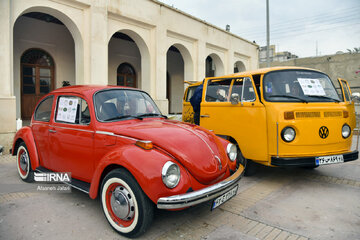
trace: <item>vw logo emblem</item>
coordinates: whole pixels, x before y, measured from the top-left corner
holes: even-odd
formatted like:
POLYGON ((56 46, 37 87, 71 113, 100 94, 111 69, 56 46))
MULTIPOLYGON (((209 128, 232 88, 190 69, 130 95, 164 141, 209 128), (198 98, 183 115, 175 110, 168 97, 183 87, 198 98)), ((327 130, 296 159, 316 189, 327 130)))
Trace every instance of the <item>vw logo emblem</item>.
POLYGON ((323 126, 321 128, 320 126, 319 132, 319 136, 323 139, 327 138, 329 134, 329 129, 327 127, 323 126))

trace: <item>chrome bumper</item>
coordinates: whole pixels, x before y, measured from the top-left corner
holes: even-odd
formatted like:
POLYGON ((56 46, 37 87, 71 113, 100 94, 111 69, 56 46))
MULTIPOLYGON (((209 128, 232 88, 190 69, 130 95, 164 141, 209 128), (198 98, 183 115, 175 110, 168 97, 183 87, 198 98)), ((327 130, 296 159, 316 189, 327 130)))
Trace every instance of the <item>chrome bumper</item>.
POLYGON ((162 197, 158 199, 157 204, 157 208, 162 209, 178 209, 192 206, 204 202, 208 201, 217 197, 229 191, 232 187, 236 185, 243 175, 244 169, 241 164, 238 169, 234 174, 220 182, 208 187, 195 191, 183 194, 166 197, 162 197))

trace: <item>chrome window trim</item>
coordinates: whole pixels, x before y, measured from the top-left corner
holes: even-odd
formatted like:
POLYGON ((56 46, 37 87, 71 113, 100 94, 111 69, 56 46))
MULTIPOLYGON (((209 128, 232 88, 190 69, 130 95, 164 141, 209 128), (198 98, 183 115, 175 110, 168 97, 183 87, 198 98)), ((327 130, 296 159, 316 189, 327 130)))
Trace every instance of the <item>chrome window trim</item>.
MULTIPOLYGON (((54 112, 53 121, 54 123, 67 124, 79 126, 89 126, 91 123, 91 114, 90 117, 90 122, 86 124, 81 124, 80 121, 80 115, 79 118, 79 123, 75 123, 65 122, 60 121, 60 122, 56 120, 56 115, 58 107, 58 102, 61 97, 72 97, 81 99, 85 101, 89 109, 89 105, 87 101, 82 97, 74 95, 68 95, 64 94, 66 95, 58 95, 56 98, 56 103, 54 112)), ((80 102, 80 112, 82 105, 80 100, 80 102)), ((90 112, 90 109, 89 110, 90 112)))

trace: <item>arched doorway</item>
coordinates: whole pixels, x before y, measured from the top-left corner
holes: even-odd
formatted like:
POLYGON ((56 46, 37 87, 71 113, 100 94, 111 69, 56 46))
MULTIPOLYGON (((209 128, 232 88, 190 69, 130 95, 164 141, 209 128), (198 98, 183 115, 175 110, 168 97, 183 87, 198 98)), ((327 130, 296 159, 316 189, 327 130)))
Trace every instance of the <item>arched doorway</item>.
POLYGON ((136 78, 136 73, 133 67, 128 63, 121 63, 117 69, 117 85, 119 86, 123 86, 136 88, 137 87, 136 78))
POLYGON ((245 71, 246 69, 246 68, 243 62, 241 61, 236 61, 234 64, 234 73, 241 72, 245 71))
POLYGON ((212 77, 221 76, 225 74, 224 66, 223 62, 219 56, 218 54, 213 53, 209 55, 208 55, 205 62, 205 71, 206 69, 205 76, 208 77, 212 77))
MULTIPOLYGON (((132 67, 135 77, 133 86, 141 89, 151 93, 150 89, 151 84, 149 80, 150 72, 150 56, 149 51, 145 42, 140 35, 133 31, 128 29, 124 29, 116 32, 110 37, 108 45, 108 74, 109 84, 113 85, 117 84, 117 75, 119 66, 119 62, 127 63, 132 67)), ((120 78, 120 84, 122 81, 120 78)))
POLYGON ((54 87, 55 66, 53 58, 45 51, 41 49, 29 49, 22 54, 21 61, 21 115, 23 120, 30 119, 33 111, 37 102, 46 94, 53 90, 55 86, 54 87))
POLYGON ((209 55, 206 59, 206 64, 205 62, 206 66, 205 68, 206 70, 205 77, 214 77, 215 75, 215 65, 212 58, 209 55))

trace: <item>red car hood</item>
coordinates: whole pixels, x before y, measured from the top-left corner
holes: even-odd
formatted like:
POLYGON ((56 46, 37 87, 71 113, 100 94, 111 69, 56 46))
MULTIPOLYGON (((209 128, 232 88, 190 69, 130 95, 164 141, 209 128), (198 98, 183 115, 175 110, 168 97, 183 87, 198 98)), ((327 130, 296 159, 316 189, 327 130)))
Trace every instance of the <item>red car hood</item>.
POLYGON ((152 141, 154 145, 159 147, 172 155, 202 184, 211 184, 216 181, 224 175, 228 167, 227 159, 227 155, 223 146, 217 136, 201 127, 170 120, 156 119, 144 119, 134 123, 132 120, 131 124, 123 124, 117 126, 113 126, 112 132, 142 140, 148 140, 152 141))

